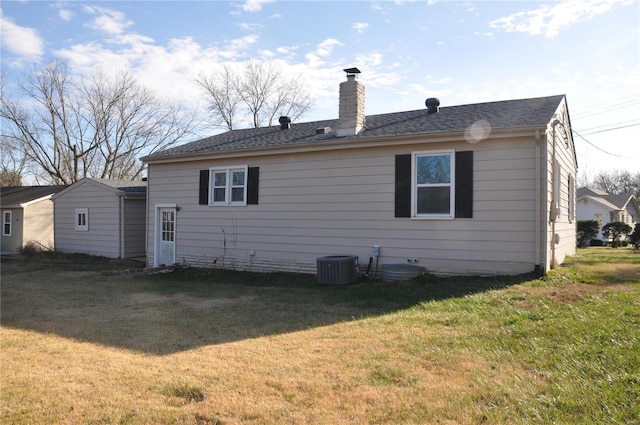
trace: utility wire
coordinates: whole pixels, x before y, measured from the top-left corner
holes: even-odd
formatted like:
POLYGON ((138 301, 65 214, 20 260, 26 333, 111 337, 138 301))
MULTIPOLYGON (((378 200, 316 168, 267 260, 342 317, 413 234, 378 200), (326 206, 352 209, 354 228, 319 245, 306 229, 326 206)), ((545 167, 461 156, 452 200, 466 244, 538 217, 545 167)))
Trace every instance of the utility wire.
MULTIPOLYGON (((585 128, 580 131, 587 132, 589 132, 594 130, 605 129, 611 126, 623 125, 625 126, 629 124, 636 124, 636 123, 640 124, 640 120, 636 119, 631 119, 633 120, 628 120, 626 121, 607 124, 601 125, 595 127, 585 128)), ((610 129, 614 129, 616 128, 612 128, 610 129)), ((588 133, 584 133, 585 135, 588 133)))
POLYGON ((597 146, 584 137, 576 131, 572 129, 572 132, 589 144, 589 145, 602 152, 608 155, 620 158, 624 158, 629 159, 632 157, 624 156, 620 155, 609 152, 608 152, 597 146))
POLYGON ((632 124, 616 127, 607 129, 585 133, 585 135, 589 135, 594 134, 601 133, 614 130, 631 127, 640 125, 640 123, 634 123, 636 124, 632 124))
POLYGON ((640 99, 635 95, 630 96, 610 102, 598 105, 596 109, 589 110, 575 114, 572 114, 573 117, 578 118, 582 118, 595 115, 601 114, 606 111, 606 112, 619 109, 627 108, 636 105, 640 103, 640 99))

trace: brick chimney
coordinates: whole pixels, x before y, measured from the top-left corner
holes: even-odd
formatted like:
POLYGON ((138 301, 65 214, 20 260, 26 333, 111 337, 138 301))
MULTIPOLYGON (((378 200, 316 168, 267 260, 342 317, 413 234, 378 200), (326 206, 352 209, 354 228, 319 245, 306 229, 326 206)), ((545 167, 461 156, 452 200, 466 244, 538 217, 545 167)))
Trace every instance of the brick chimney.
POLYGON ((356 68, 349 68, 344 70, 347 74, 347 81, 341 83, 339 90, 339 120, 336 135, 338 137, 357 135, 365 126, 364 98, 365 94, 365 86, 357 81, 357 75, 361 72, 356 68))

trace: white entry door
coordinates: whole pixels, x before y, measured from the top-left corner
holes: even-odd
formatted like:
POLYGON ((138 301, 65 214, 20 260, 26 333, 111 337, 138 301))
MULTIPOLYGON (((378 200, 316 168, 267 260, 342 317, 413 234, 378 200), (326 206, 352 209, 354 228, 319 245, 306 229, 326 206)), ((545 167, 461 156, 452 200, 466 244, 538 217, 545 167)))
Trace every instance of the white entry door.
POLYGON ((158 208, 157 233, 157 247, 156 266, 165 265, 171 265, 175 263, 175 250, 176 208, 163 208, 158 208))

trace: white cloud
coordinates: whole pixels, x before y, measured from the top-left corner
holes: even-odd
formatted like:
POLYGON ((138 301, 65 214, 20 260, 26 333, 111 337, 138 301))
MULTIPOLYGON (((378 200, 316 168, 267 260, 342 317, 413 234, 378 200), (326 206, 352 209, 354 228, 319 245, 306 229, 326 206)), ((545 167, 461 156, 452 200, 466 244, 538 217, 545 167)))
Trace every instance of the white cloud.
POLYGON ((96 6, 85 6, 84 11, 93 15, 99 15, 91 22, 84 25, 87 27, 99 31, 115 35, 121 34, 134 23, 131 21, 126 19, 126 15, 123 13, 112 9, 96 6))
POLYGON ((33 60, 38 60, 44 51, 44 42, 35 29, 27 27, 23 27, 16 24, 4 16, 0 16, 0 31, 2 46, 8 50, 24 59, 33 60))
POLYGON ((519 12, 511 15, 494 20, 490 24, 491 28, 502 29, 507 32, 523 32, 535 35, 544 34, 547 38, 552 38, 558 35, 560 30, 577 23, 588 21, 595 16, 606 12, 612 8, 615 4, 625 0, 592 0, 588 1, 580 0, 567 0, 557 3, 550 4, 545 4, 538 8, 533 10, 519 12))
POLYGON ((70 21, 74 15, 73 11, 69 9, 61 9, 58 11, 58 15, 62 20, 66 21, 70 21))
POLYGON ((367 23, 354 23, 352 26, 352 28, 356 30, 359 33, 363 33, 369 26, 369 24, 367 23))
POLYGON ((272 3, 275 1, 273 0, 247 0, 241 5, 241 9, 245 12, 247 12, 252 13, 261 11, 263 7, 263 4, 272 3))
POLYGON ((336 46, 343 46, 344 44, 338 40, 330 38, 323 41, 317 45, 315 52, 318 56, 325 57, 330 55, 336 46))
POLYGON ((377 52, 373 52, 366 55, 362 54, 356 56, 356 62, 358 66, 367 67, 372 67, 377 66, 382 64, 383 59, 383 55, 377 52))
POLYGON ((263 26, 262 24, 252 23, 241 23, 237 25, 243 30, 246 31, 256 31, 264 27, 263 26))

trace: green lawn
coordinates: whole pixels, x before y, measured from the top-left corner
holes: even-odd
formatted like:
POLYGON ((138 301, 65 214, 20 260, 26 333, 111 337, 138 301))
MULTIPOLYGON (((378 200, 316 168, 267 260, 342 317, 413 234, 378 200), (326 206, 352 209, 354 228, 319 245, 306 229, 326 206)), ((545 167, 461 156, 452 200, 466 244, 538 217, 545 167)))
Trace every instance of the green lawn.
POLYGON ((402 284, 368 281, 346 286, 317 285, 314 276, 291 274, 255 274, 196 269, 156 275, 113 274, 113 270, 132 266, 126 263, 88 257, 39 254, 30 258, 2 259, 0 417, 2 423, 84 423, 275 424, 428 423, 457 424, 640 423, 640 252, 632 249, 590 248, 581 250, 562 267, 541 279, 530 276, 479 278, 423 278, 402 284))

